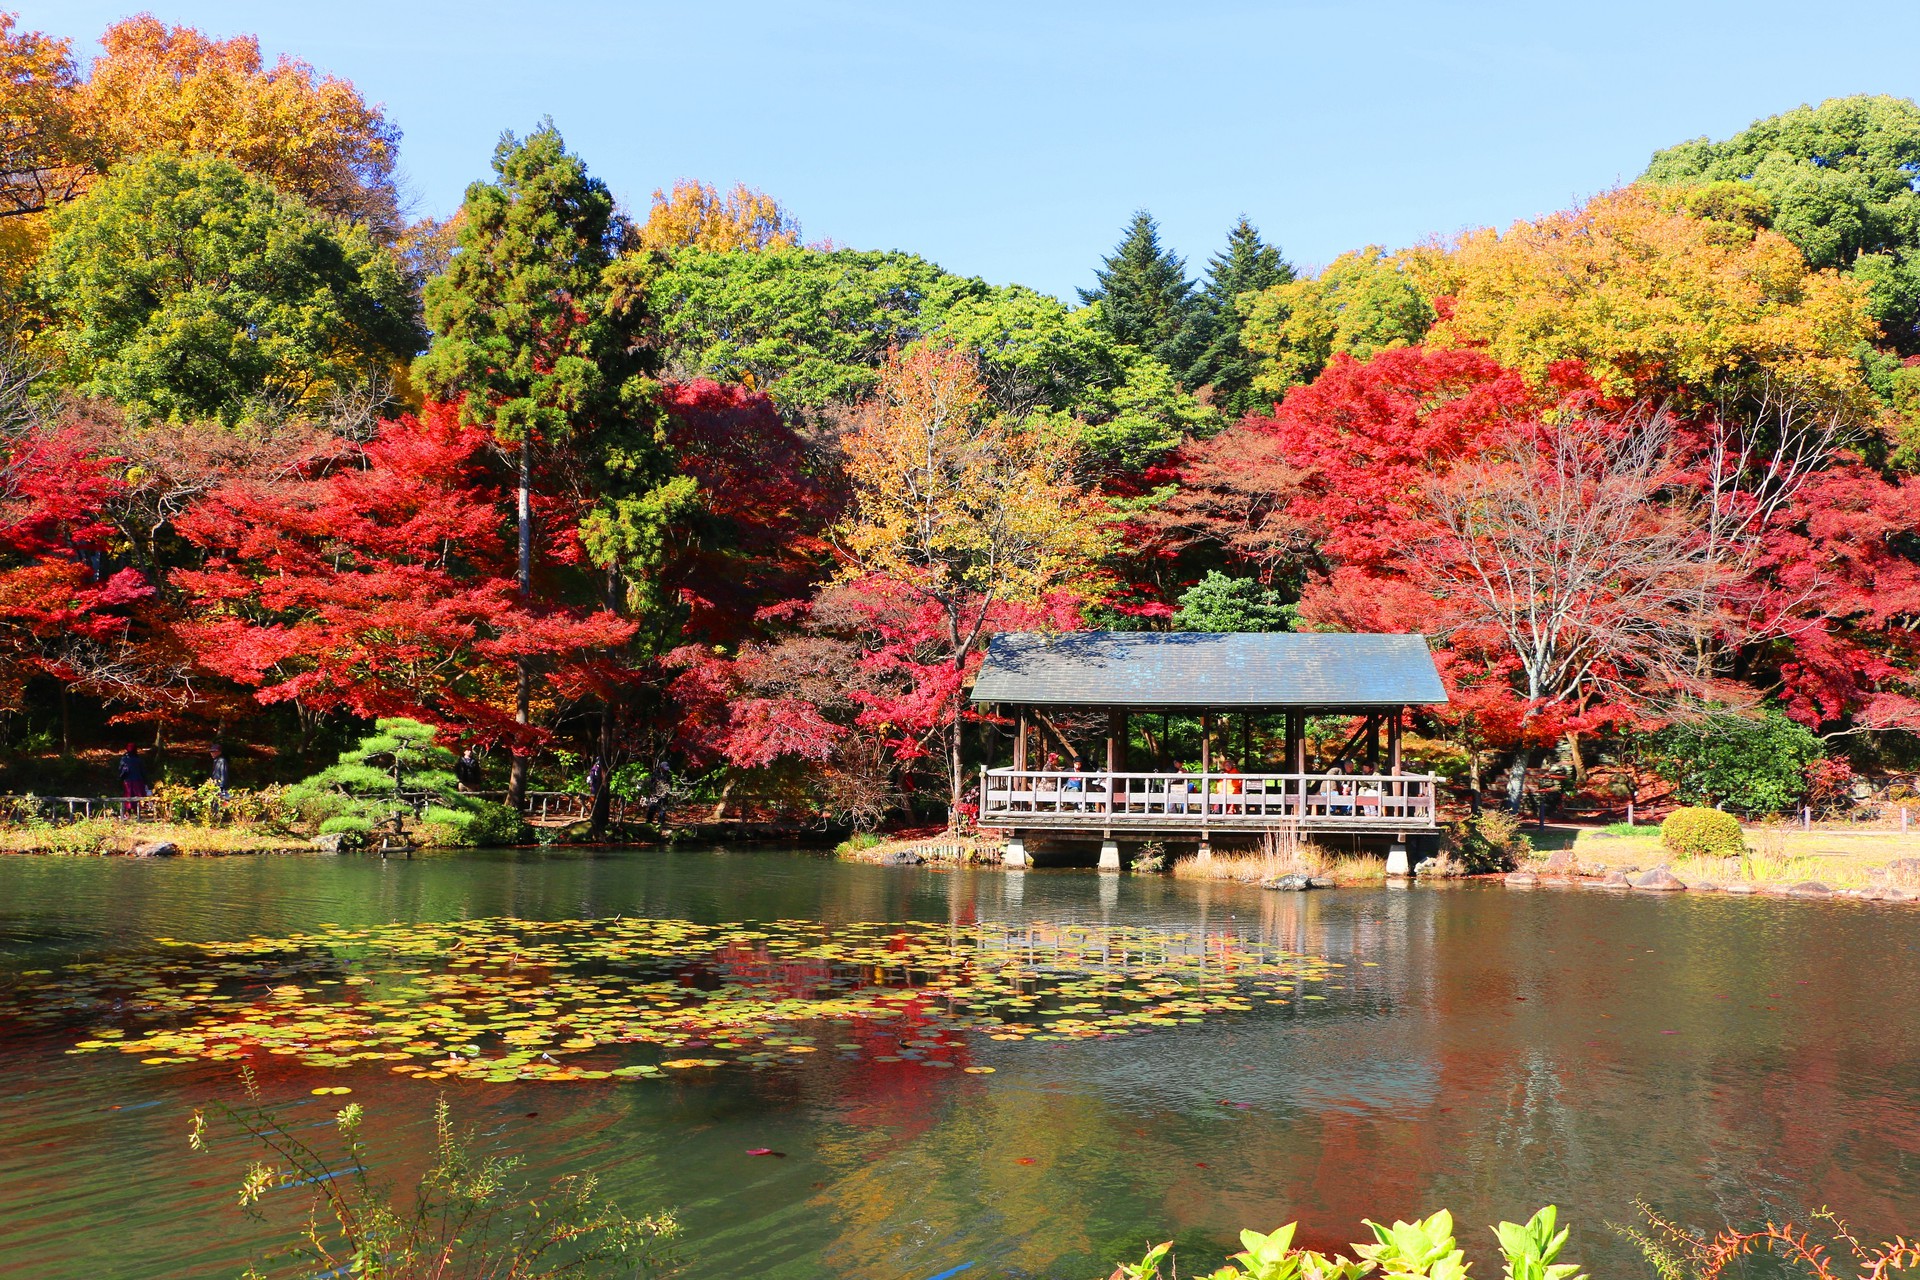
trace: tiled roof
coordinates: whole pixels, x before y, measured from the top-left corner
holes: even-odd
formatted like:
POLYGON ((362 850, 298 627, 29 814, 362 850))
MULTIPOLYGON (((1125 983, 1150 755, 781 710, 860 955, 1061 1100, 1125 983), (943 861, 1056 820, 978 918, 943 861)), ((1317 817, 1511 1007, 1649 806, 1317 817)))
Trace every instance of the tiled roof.
POLYGON ((1308 707, 1337 709, 1445 703, 1446 696, 1424 637, 1417 634, 1083 632, 1062 634, 1008 633, 994 637, 972 693, 974 702, 1037 705, 1176 707, 1308 707))

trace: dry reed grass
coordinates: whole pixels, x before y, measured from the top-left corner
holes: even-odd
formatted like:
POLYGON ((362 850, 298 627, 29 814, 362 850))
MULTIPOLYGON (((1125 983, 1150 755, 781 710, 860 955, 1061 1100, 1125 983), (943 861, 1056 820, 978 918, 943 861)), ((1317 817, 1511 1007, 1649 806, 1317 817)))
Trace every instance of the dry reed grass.
POLYGON ((1264 833, 1258 848, 1251 851, 1219 851, 1207 860, 1187 856, 1173 864, 1172 873, 1176 878, 1257 884, 1290 874, 1332 879, 1343 884, 1385 880, 1385 867, 1383 859, 1360 856, 1332 854, 1304 838, 1290 827, 1264 833))

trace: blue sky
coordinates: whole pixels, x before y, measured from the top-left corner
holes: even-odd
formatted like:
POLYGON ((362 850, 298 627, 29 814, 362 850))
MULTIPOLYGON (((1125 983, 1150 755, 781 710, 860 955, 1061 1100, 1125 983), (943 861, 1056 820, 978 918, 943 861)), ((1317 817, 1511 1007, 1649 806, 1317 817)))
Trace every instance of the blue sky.
MULTIPOLYGON (((1243 211, 1298 264, 1318 265, 1367 242, 1394 246, 1554 210, 1637 174, 1655 148, 1702 134, 1720 137, 1796 103, 1856 92, 1920 93, 1920 4, 1640 3, 1157 3, 732 3, 264 3, 241 0, 150 0, 157 17, 222 35, 257 32, 269 57, 285 51, 354 81, 406 131, 401 163, 420 212, 446 214, 486 165, 501 129, 524 131, 546 113, 627 204, 643 212, 651 190, 684 175, 765 188, 800 217, 807 235, 852 247, 912 249, 954 270, 1073 296, 1135 208, 1149 208, 1196 272, 1243 211)), ((85 55, 103 26, 136 6, 87 0, 18 0, 24 25, 72 35, 85 55)))

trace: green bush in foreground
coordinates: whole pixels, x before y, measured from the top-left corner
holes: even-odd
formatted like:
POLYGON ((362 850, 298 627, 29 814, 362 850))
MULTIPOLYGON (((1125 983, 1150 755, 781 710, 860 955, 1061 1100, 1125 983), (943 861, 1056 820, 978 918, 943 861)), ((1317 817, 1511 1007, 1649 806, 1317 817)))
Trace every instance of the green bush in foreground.
POLYGON ((1686 807, 1674 811, 1660 825, 1663 846, 1677 857, 1738 857, 1746 851, 1740 822, 1732 815, 1712 808, 1686 807))
MULTIPOLYGON (((1297 1224, 1289 1223, 1268 1234, 1247 1230, 1240 1232, 1243 1251, 1233 1255, 1229 1264, 1210 1274, 1209 1280, 1352 1280, 1376 1274, 1386 1280, 1467 1280, 1469 1265, 1454 1238, 1451 1214, 1443 1210, 1422 1221, 1383 1225, 1367 1220, 1375 1241, 1351 1245, 1355 1257, 1330 1256, 1290 1247, 1297 1224)), ((1569 1230, 1556 1228, 1556 1207, 1543 1207, 1525 1224, 1503 1222, 1493 1229, 1503 1254, 1505 1280, 1586 1280, 1576 1265, 1555 1261, 1568 1240, 1569 1230)), ((1161 1280, 1160 1264, 1172 1253, 1171 1241, 1151 1248, 1139 1263, 1119 1265, 1108 1280, 1161 1280)))

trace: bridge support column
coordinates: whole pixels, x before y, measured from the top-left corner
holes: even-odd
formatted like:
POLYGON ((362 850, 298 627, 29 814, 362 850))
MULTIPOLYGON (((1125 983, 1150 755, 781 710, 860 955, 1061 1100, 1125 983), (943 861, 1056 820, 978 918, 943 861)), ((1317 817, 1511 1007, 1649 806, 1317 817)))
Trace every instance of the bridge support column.
POLYGON ((1003 851, 1002 860, 1003 865, 1012 868, 1024 869, 1030 864, 1023 837, 1016 831, 1009 838, 1003 851))
POLYGON ((1198 844, 1197 853, 1197 860, 1201 862, 1210 862, 1212 858, 1212 851, 1210 841, 1204 834, 1198 844))
POLYGON ((1412 875, 1407 843, 1403 839, 1397 839, 1388 852, 1386 863, 1386 873, 1391 878, 1406 878, 1412 875))
POLYGON ((1121 868, 1121 862, 1118 843, 1112 839, 1106 839, 1102 842, 1098 864, 1098 869, 1102 871, 1111 871, 1118 872, 1121 868))

